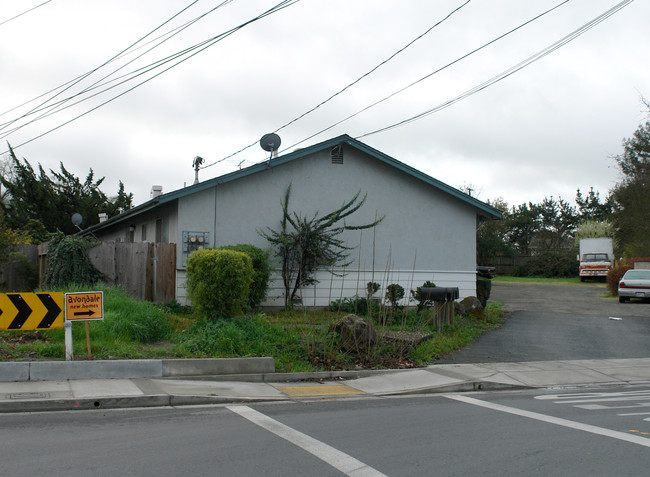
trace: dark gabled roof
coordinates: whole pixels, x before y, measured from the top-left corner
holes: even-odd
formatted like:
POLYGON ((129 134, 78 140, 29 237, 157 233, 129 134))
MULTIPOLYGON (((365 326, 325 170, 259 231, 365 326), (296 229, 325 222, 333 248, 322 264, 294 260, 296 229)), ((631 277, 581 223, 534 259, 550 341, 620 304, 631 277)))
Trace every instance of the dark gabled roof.
POLYGON ((345 144, 365 153, 434 187, 476 208, 482 217, 488 219, 499 219, 503 216, 499 210, 475 198, 389 156, 345 134, 331 139, 272 159, 255 165, 164 194, 126 211, 101 223, 92 226, 84 230, 83 233, 92 232, 123 221, 133 216, 186 196, 208 189, 220 184, 234 181, 265 170, 270 166, 279 166, 324 150, 328 150, 340 144, 345 144))

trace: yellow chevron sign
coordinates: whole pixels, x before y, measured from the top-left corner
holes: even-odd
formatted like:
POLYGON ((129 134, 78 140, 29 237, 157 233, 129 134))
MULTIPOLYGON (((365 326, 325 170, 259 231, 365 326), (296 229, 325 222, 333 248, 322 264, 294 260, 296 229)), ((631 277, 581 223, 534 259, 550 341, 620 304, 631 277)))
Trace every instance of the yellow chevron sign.
POLYGON ((64 293, 60 292, 46 293, 26 293, 0 293, 0 330, 43 330, 59 328, 63 328, 64 318, 63 308, 64 304, 64 293))

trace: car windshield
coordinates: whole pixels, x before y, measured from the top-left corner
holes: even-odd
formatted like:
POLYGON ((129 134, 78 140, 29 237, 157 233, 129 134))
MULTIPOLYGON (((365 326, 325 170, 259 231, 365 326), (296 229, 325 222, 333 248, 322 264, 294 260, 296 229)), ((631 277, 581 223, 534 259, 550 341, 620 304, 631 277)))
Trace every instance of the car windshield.
POLYGON ((650 280, 650 270, 628 270, 625 274, 623 278, 625 279, 632 280, 650 280))
POLYGON ((608 255, 605 253, 594 253, 592 254, 584 254, 583 257, 583 261, 588 262, 597 262, 608 261, 608 255))

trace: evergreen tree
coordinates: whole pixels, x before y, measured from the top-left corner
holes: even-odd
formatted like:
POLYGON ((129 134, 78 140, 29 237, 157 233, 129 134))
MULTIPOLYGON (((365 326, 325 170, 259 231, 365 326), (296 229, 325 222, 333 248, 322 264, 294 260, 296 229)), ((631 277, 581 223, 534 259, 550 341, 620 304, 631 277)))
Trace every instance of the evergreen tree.
POLYGON ((615 158, 621 172, 622 179, 613 190, 612 195, 614 202, 614 212, 613 220, 616 231, 617 240, 626 256, 650 256, 650 121, 638 127, 632 138, 624 139, 623 144, 624 152, 615 158))
POLYGON ((39 163, 38 172, 25 159, 19 161, 10 145, 9 148, 10 157, 12 161, 11 174, 5 174, 0 179, 5 190, 1 205, 3 210, 6 225, 12 229, 23 230, 28 226, 33 230, 38 230, 41 238, 43 229, 49 233, 59 231, 69 234, 75 233, 79 230, 71 223, 71 216, 75 213, 80 213, 84 219, 83 226, 88 226, 98 223, 98 214, 104 212, 111 216, 115 215, 121 210, 129 209, 132 205, 133 194, 125 194, 124 185, 120 182, 117 197, 109 198, 101 191, 100 186, 105 178, 95 179, 92 168, 83 182, 67 170, 61 162, 59 172, 50 171, 53 177, 50 177, 39 163))

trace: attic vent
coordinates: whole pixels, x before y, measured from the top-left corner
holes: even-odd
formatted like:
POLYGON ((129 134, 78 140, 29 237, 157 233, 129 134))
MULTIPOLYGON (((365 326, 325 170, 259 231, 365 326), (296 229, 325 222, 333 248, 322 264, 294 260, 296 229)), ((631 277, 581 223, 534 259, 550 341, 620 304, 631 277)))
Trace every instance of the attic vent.
POLYGON ((330 151, 332 165, 333 164, 343 164, 343 149, 342 145, 337 145, 330 151))

